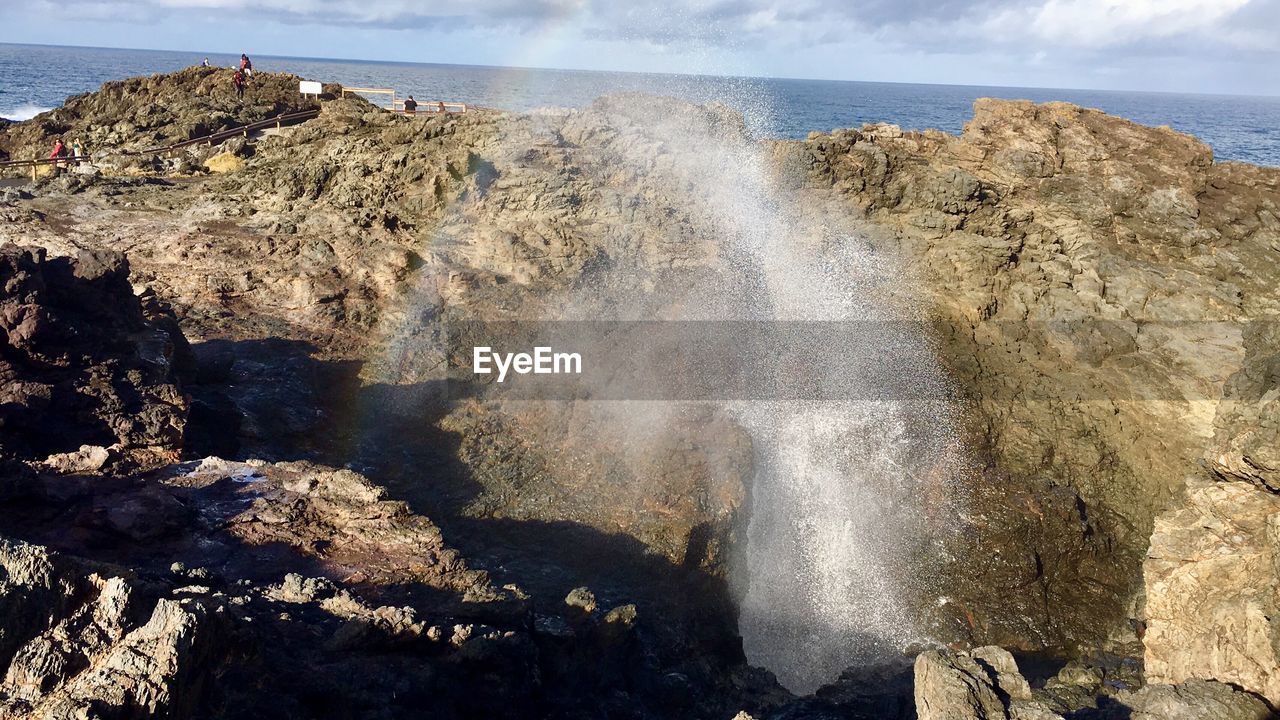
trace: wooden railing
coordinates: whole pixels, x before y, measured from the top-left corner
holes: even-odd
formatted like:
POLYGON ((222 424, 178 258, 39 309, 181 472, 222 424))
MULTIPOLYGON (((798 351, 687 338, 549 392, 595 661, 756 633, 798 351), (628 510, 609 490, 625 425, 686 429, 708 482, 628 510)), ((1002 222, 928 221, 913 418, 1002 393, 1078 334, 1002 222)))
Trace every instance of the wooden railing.
MULTIPOLYGON (((147 148, 140 150, 122 150, 121 154, 131 156, 171 154, 183 148, 203 144, 214 145, 236 136, 247 136, 252 132, 273 127, 280 128, 286 125, 311 119, 320 113, 319 107, 285 114, 241 126, 167 145, 147 148)), ((0 161, 0 171, 17 168, 30 168, 33 181, 38 179, 39 167, 47 165, 64 167, 89 162, 89 156, 69 157, 0 161)), ((438 114, 442 106, 445 113, 466 113, 470 109, 466 103, 437 101, 419 103, 415 114, 438 114)), ((374 88, 343 88, 343 93, 369 93, 390 94, 392 103, 391 113, 407 114, 403 108, 403 101, 396 99, 394 90, 374 88)))
POLYGON ((404 102, 396 100, 391 111, 398 114, 440 114, 443 106, 443 113, 450 114, 467 113, 469 107, 466 103, 458 102, 442 102, 438 101, 428 102, 418 102, 415 113, 409 113, 403 108, 404 102))
POLYGON ((280 128, 287 124, 308 120, 317 116, 320 111, 319 107, 280 115, 260 121, 168 145, 149 148, 136 151, 122 151, 126 155, 144 155, 165 154, 191 146, 203 144, 216 144, 237 136, 247 136, 254 131, 273 127, 280 128))
MULTIPOLYGON (((280 128, 286 125, 311 119, 319 115, 319 108, 315 108, 281 115, 203 136, 167 145, 135 150, 122 150, 121 155, 132 156, 170 154, 187 147, 203 144, 214 145, 236 136, 247 136, 254 131, 273 127, 280 128)), ((90 162, 89 156, 68 157, 0 161, 0 171, 17 168, 30 168, 33 181, 38 180, 39 168, 44 165, 68 166, 90 162)))
POLYGON ((0 161, 0 171, 18 168, 30 168, 33 182, 38 179, 39 169, 42 165, 59 166, 67 166, 89 162, 90 158, 86 156, 66 156, 66 157, 0 161))
MULTIPOLYGON (((385 109, 398 114, 408 114, 404 109, 404 100, 397 97, 397 91, 391 88, 344 87, 342 89, 342 96, 345 97, 350 94, 372 95, 385 95, 389 97, 390 107, 385 109)), ((429 102, 418 102, 415 114, 438 114, 442 112, 452 114, 468 112, 469 106, 462 102, 450 102, 433 101, 429 102)))
POLYGON ((384 95, 390 96, 389 97, 391 107, 386 109, 394 110, 397 104, 396 91, 390 88, 378 88, 348 87, 344 86, 342 89, 342 97, 346 97, 349 94, 360 94, 365 95, 369 94, 384 95))

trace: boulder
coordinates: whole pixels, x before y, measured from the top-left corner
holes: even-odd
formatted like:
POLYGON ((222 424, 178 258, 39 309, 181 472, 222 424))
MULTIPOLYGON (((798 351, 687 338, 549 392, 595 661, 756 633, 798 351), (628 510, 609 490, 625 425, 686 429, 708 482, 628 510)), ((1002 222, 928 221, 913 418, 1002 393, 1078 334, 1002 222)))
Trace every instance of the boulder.
POLYGON ((1061 720, 1061 717, 1033 697, 1029 685, 1018 669, 1016 662, 1009 652, 999 647, 988 646, 975 649, 967 653, 937 650, 927 651, 916 657, 914 689, 918 720, 1061 720))
POLYGON ((64 474, 94 472, 102 469, 110 459, 110 451, 102 446, 82 445, 78 451, 50 455, 42 463, 47 469, 64 474))

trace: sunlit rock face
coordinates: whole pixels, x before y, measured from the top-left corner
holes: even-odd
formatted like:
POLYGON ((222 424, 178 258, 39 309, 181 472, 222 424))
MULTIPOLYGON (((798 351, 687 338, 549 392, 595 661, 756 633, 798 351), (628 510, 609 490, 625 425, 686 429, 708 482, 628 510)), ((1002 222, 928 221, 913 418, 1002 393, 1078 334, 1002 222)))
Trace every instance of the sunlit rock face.
MULTIPOLYGON (((133 284, 171 302, 197 359, 183 441, 190 454, 289 461, 225 467, 195 486, 183 465, 162 481, 95 466, 105 448, 64 447, 55 460, 4 475, 0 496, 26 504, 4 515, 4 532, 157 577, 141 609, 196 592, 245 600, 237 631, 266 649, 255 667, 214 654, 247 688, 231 700, 253 704, 256 678, 277 670, 341 709, 397 697, 385 714, 413 718, 420 696, 398 690, 387 664, 456 700, 474 691, 497 718, 532 699, 570 714, 606 695, 641 717, 724 717, 786 700, 761 665, 799 693, 837 680, 827 698, 861 696, 881 677, 886 702, 901 710, 904 652, 932 641, 1064 651, 1133 648, 1139 568, 1155 518, 1180 502, 1184 478, 1210 472, 1265 494, 1273 484, 1266 318, 1276 313, 1276 172, 1217 163, 1197 141, 1071 107, 983 101, 962 137, 874 126, 788 143, 758 143, 725 108, 626 95, 576 111, 399 118, 352 99, 326 102, 318 119, 236 149, 245 167, 219 176, 183 175, 199 164, 162 160, 183 182, 60 177, 0 198, 0 236, 69 256, 85 245, 128 251, 133 284), (839 328, 809 366, 759 352, 744 367, 761 388, 797 377, 813 379, 822 403, 803 393, 595 402, 590 395, 521 404, 466 376, 470 349, 440 330, 462 319, 825 322, 839 328), (53 515, 61 532, 40 536, 37 519, 53 515), (212 576, 169 565, 199 559, 212 576), (306 655, 320 664, 291 668, 286 659, 306 655), (461 680, 503 678, 488 690, 461 680)), ((1226 628, 1252 587, 1240 585, 1226 604, 1226 628)), ((127 635, 147 625, 147 616, 109 625, 127 635)), ((154 636, 183 626, 162 612, 154 636)), ((645 359, 649 336, 622 343, 645 359)), ((1251 529, 1242 547, 1264 547, 1251 529)), ((1225 637, 1217 625, 1195 641, 1225 637)))
POLYGON ((1212 150, 1192 137, 1067 105, 981 100, 963 134, 913 133, 882 125, 839 131, 774 146, 780 172, 794 186, 819 199, 839 198, 847 213, 866 218, 923 280, 914 289, 935 310, 941 357, 971 410, 962 415, 967 446, 982 458, 980 479, 966 485, 973 513, 959 520, 982 580, 957 569, 936 617, 941 626, 977 642, 1057 646, 1137 639, 1126 629, 1155 517, 1180 503, 1186 479, 1204 477, 1205 462, 1216 475, 1266 486, 1274 463, 1267 448, 1272 429, 1248 403, 1265 403, 1263 363, 1252 363, 1280 306, 1274 258, 1280 221, 1273 208, 1280 193, 1280 171, 1213 160, 1212 150))

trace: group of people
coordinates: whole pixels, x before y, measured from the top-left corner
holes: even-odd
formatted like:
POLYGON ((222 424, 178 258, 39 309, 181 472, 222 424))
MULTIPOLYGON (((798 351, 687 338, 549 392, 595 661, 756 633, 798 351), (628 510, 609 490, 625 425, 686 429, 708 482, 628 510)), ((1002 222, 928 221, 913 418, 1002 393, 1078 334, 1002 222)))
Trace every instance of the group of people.
POLYGON ((83 147, 79 141, 73 141, 69 146, 62 137, 57 137, 49 157, 50 160, 58 160, 52 165, 56 168, 65 168, 69 163, 69 159, 73 159, 78 164, 86 155, 83 147))
MULTIPOLYGON (((411 94, 403 104, 404 114, 409 115, 416 115, 418 104, 411 94)), ((442 101, 436 103, 436 112, 443 114, 446 112, 445 105, 442 101)))
POLYGON ((240 65, 233 75, 232 80, 238 99, 242 99, 244 94, 245 87, 252 76, 253 70, 252 63, 246 54, 242 54, 240 60, 240 65))
MULTIPOLYGON (((244 90, 252 76, 253 72, 253 67, 250 59, 247 55, 242 53, 239 65, 235 70, 232 76, 232 83, 238 99, 242 99, 244 95, 244 90)), ((201 67, 210 67, 211 65, 208 57, 204 57, 201 67)))

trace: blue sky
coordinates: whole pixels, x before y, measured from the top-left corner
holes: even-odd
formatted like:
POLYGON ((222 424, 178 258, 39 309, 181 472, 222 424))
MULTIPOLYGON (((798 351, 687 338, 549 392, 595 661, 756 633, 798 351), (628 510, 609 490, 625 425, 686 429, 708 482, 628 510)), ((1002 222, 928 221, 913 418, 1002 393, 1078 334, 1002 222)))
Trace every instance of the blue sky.
POLYGON ((1280 0, 694 0, 680 4, 647 0, 92 0, 4 0, 0 5, 0 41, 281 55, 637 71, 679 72, 937 83, 1152 90, 1280 95, 1280 0))

